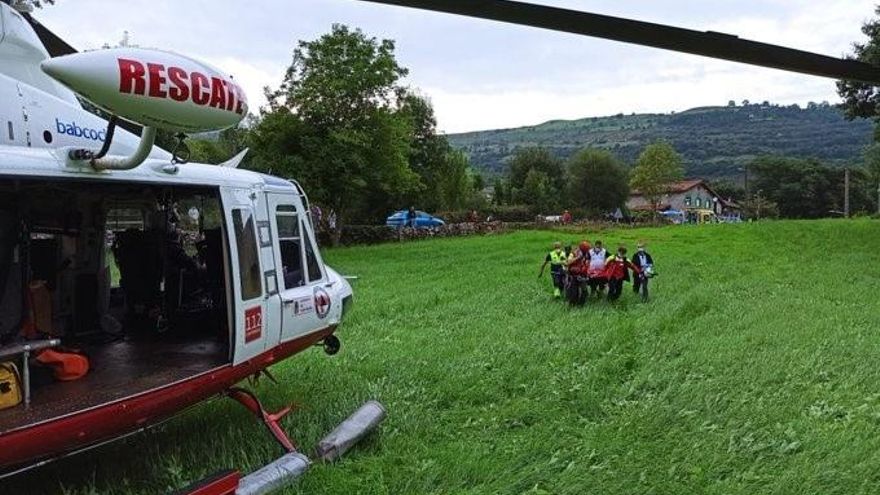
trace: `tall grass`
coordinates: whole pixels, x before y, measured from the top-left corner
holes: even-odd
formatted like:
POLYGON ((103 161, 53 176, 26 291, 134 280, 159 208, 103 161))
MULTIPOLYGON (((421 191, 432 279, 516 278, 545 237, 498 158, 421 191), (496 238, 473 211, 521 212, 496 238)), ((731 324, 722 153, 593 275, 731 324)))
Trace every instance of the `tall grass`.
MULTIPOLYGON (((317 466, 288 493, 658 494, 877 493, 880 482, 880 303, 876 294, 880 286, 880 222, 835 220, 609 231, 599 234, 610 245, 646 239, 660 274, 653 282, 652 301, 643 305, 630 291, 616 304, 593 302, 578 310, 552 299, 548 278, 537 280, 538 267, 558 232, 533 232, 329 250, 324 257, 341 272, 357 276, 355 309, 338 333, 344 345, 340 354, 329 359, 316 349, 274 367, 282 386, 262 382, 257 391, 274 408, 294 400, 300 407, 285 420, 285 428, 307 448, 367 398, 380 399, 390 412, 383 427, 336 466, 317 466)), ((253 417, 229 401, 217 401, 196 408, 152 432, 44 468, 6 484, 15 493, 161 493, 224 467, 254 469, 281 452, 253 417)), ((597 236, 565 234, 564 242, 597 236)))

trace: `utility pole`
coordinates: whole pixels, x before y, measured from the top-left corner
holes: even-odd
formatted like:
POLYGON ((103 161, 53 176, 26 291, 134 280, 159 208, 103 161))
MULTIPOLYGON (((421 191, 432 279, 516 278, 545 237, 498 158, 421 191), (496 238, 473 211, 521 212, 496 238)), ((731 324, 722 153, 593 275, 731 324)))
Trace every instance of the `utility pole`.
POLYGON ((845 196, 844 201, 844 217, 849 219, 850 213, 850 172, 849 168, 845 168, 844 187, 844 192, 845 196))
POLYGON ((751 207, 750 199, 750 195, 748 175, 748 165, 744 165, 744 166, 738 169, 738 170, 743 172, 743 184, 745 193, 745 197, 741 203, 742 208, 744 209, 751 207))
POLYGON ((755 199, 755 207, 757 216, 757 220, 759 220, 760 222, 761 216, 762 203, 761 196, 761 190, 759 190, 755 199))

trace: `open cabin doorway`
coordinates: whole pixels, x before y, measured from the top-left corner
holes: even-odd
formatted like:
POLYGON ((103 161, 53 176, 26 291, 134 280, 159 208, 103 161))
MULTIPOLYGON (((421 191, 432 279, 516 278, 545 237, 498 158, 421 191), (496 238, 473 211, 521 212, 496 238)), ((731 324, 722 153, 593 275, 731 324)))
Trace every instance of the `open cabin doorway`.
POLYGON ((50 338, 60 339, 62 348, 80 352, 89 359, 90 372, 76 381, 56 381, 49 369, 31 365, 32 404, 0 410, 0 434, 163 387, 232 363, 231 358, 227 285, 229 278, 222 210, 218 188, 87 181, 0 179, 0 347, 50 338))

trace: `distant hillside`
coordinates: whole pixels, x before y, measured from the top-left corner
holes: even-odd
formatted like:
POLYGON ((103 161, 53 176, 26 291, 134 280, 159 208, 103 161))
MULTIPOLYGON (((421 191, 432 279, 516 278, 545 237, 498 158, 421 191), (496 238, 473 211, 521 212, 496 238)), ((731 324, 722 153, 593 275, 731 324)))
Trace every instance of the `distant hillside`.
POLYGON ((872 140, 873 123, 865 120, 846 121, 840 110, 828 105, 811 105, 807 108, 752 104, 747 106, 703 107, 672 114, 638 114, 588 118, 570 121, 552 121, 535 126, 448 135, 452 145, 468 153, 474 166, 490 175, 504 173, 506 160, 520 147, 537 145, 549 148, 558 156, 566 158, 580 149, 588 146, 608 149, 631 165, 645 146, 658 139, 666 139, 683 155, 687 174, 693 176, 713 177, 736 176, 741 165, 760 155, 777 154, 795 157, 814 157, 830 164, 841 165, 859 160, 862 148, 872 140))

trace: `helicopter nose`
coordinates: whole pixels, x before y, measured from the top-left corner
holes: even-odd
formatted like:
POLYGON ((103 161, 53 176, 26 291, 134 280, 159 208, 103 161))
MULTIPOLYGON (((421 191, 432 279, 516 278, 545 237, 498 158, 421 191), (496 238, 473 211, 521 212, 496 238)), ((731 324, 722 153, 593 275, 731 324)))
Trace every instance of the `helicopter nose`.
POLYGON ((40 63, 40 67, 43 72, 53 78, 58 79, 62 77, 66 71, 64 69, 67 64, 60 62, 58 58, 51 58, 44 60, 40 63))
POLYGON ((83 76, 85 71, 74 61, 69 60, 68 57, 59 57, 55 58, 50 58, 45 60, 40 63, 40 67, 43 72, 57 81, 76 90, 78 79, 83 76))

